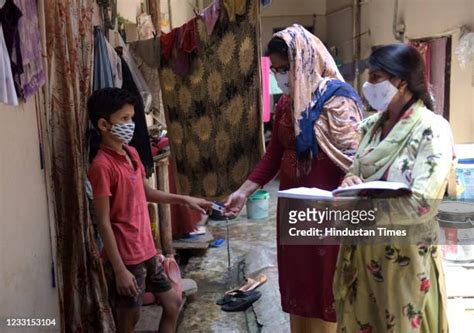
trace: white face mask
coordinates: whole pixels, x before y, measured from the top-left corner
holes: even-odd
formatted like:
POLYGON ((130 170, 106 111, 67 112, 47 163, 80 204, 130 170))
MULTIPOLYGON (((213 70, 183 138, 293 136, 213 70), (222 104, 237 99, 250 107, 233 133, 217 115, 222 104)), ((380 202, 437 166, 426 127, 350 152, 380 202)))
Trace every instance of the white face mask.
POLYGON ((134 132, 135 128, 135 123, 133 122, 129 122, 131 123, 119 124, 114 124, 111 129, 110 132, 124 143, 129 144, 133 137, 134 132))
POLYGON ((363 93, 366 99, 371 106, 379 112, 383 112, 387 110, 390 103, 395 95, 397 94, 398 90, 389 80, 385 80, 375 84, 369 82, 365 82, 363 86, 363 93))
POLYGON ((284 94, 288 95, 290 91, 289 84, 289 74, 288 72, 284 74, 279 73, 275 73, 275 78, 277 82, 278 87, 281 89, 284 94))

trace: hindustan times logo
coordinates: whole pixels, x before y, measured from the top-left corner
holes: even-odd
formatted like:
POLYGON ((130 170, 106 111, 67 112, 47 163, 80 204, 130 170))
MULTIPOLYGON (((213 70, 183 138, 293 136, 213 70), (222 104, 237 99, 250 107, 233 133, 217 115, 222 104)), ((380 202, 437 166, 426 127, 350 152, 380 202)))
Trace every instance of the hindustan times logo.
POLYGON ((295 224, 299 222, 313 222, 319 224, 323 223, 325 221, 337 221, 349 223, 356 225, 362 222, 374 222, 376 218, 376 213, 377 209, 367 210, 336 210, 328 208, 322 210, 314 208, 308 208, 305 210, 289 210, 289 224, 295 224))

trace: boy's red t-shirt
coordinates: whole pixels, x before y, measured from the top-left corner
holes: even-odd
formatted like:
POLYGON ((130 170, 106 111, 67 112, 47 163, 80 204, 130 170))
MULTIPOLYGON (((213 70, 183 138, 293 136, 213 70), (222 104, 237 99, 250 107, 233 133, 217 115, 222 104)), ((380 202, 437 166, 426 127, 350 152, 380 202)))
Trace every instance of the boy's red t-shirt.
POLYGON ((124 146, 135 168, 131 166, 126 157, 106 147, 101 147, 91 165, 88 176, 92 186, 94 197, 110 197, 110 221, 120 255, 125 265, 133 265, 141 263, 153 257, 157 254, 152 234, 143 180, 145 176, 145 171, 138 154, 134 147, 124 146))

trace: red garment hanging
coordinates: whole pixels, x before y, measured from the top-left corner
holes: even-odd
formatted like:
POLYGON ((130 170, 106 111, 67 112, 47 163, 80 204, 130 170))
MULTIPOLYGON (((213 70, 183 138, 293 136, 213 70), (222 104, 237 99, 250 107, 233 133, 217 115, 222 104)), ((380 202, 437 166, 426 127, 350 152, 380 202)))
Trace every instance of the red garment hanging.
POLYGON ((178 29, 173 29, 171 32, 164 34, 161 35, 160 38, 161 49, 162 55, 165 60, 169 60, 172 54, 173 49, 175 45, 175 41, 177 30, 178 29))
POLYGON ((197 24, 197 18, 193 18, 185 24, 179 28, 180 32, 178 35, 178 50, 181 50, 187 53, 191 53, 196 49, 198 45, 197 24))

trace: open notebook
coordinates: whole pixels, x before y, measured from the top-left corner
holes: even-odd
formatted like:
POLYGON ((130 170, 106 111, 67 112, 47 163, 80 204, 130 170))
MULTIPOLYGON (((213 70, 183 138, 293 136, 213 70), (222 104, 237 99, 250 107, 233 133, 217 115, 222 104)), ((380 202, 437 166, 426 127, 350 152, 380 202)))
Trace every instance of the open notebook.
POLYGON ((344 188, 339 188, 333 191, 328 191, 316 188, 307 188, 303 187, 280 191, 278 193, 278 198, 309 199, 331 199, 337 197, 348 197, 395 196, 412 193, 410 189, 406 184, 397 182, 377 181, 373 181, 344 188))

